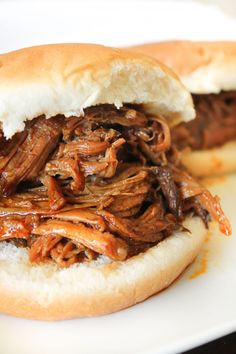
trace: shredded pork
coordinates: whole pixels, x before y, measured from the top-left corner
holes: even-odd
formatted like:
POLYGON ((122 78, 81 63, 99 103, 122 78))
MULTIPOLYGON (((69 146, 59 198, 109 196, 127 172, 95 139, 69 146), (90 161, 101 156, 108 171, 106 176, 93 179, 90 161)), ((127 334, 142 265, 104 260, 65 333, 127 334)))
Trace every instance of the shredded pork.
POLYGON ((225 143, 236 139, 236 91, 229 91, 225 92, 222 92, 218 94, 211 94, 193 95, 193 98, 197 115, 195 119, 187 123, 182 123, 172 129, 172 140, 179 150, 183 150, 185 148, 190 148, 193 150, 210 149, 221 145, 225 143))
POLYGON ((230 234, 230 226, 221 209, 218 199, 214 197, 179 167, 177 153, 171 147, 170 130, 164 118, 146 114, 141 106, 125 106, 118 110, 112 105, 100 105, 85 109, 84 117, 73 117, 67 118, 60 116, 48 119, 41 117, 27 123, 24 131, 15 135, 12 140, 7 141, 1 136, 0 177, 0 239, 15 243, 19 247, 28 247, 31 262, 55 261, 59 266, 67 266, 79 262, 88 262, 102 255, 121 261, 151 247, 178 230, 184 230, 182 224, 187 214, 199 215, 207 226, 210 216, 218 222, 222 231, 226 234, 230 234))

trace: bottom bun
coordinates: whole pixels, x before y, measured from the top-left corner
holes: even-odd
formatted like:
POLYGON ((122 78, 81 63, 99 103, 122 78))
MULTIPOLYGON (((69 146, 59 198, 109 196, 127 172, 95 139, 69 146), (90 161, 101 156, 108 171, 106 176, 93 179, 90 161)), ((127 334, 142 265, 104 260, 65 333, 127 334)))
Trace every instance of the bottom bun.
POLYGON ((181 160, 183 164, 192 175, 196 177, 205 177, 224 174, 227 173, 231 173, 236 171, 236 161, 235 157, 236 145, 236 141, 233 141, 216 148, 206 150, 192 151, 187 151, 183 152, 181 160))
POLYGON ((170 285, 193 260, 197 255, 205 238, 206 230, 200 218, 188 218, 184 223, 185 227, 192 232, 178 232, 146 251, 123 262, 116 262, 101 258, 97 261, 89 264, 77 264, 65 269, 58 269, 55 264, 30 265, 26 249, 16 247, 9 243, 0 242, 0 291, 1 295, 0 312, 31 319, 52 320, 59 320, 80 317, 106 314, 126 308, 142 301, 170 285))

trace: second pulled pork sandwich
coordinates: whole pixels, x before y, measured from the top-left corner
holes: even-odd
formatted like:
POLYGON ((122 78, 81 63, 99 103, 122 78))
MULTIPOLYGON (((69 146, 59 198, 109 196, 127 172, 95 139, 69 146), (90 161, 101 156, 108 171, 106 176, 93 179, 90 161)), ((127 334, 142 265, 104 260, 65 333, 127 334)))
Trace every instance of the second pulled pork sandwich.
POLYGON ((135 304, 168 286, 196 256, 204 240, 210 219, 215 219, 225 234, 230 234, 230 226, 221 209, 218 198, 214 197, 183 170, 178 161, 178 154, 172 149, 169 124, 194 118, 194 111, 190 95, 171 71, 153 59, 128 52, 96 45, 65 44, 34 47, 0 55, 0 117, 1 125, 0 160, 0 311, 13 315, 37 319, 61 319, 110 313, 135 304))
POLYGON ((175 71, 192 94, 197 115, 195 120, 187 123, 182 123, 172 129, 172 138, 173 142, 182 153, 182 162, 194 176, 201 177, 232 172, 236 172, 236 161, 235 157, 236 143, 236 42, 202 42, 180 41, 169 41, 142 45, 129 48, 135 51, 154 57, 167 65, 175 71))

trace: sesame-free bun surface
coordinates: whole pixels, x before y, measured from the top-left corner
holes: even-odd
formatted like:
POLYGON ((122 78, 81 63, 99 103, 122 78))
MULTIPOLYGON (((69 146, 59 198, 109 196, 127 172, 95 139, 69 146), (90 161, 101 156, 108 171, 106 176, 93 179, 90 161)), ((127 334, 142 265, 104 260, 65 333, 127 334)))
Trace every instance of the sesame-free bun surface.
POLYGON ((207 232, 200 218, 188 218, 184 223, 185 227, 192 232, 178 232, 146 251, 123 262, 112 262, 108 264, 77 264, 65 269, 59 269, 53 264, 32 265, 29 263, 26 249, 16 247, 11 244, 4 242, 0 242, 0 291, 1 295, 0 312, 31 319, 52 320, 59 320, 79 317, 100 315, 109 313, 129 307, 144 300, 150 296, 164 289, 172 283, 179 275, 194 259, 198 253, 204 241, 207 232))
POLYGON ((217 175, 221 175, 227 173, 232 173, 236 171, 236 160, 235 156, 236 150, 236 141, 231 141, 222 145, 222 146, 206 150, 202 150, 190 151, 187 150, 182 152, 181 159, 182 163, 193 176, 198 177, 205 177, 217 175))
POLYGON ((73 115, 81 115, 85 107, 106 103, 113 104, 119 108, 124 103, 130 103, 145 104, 147 110, 153 113, 164 115, 171 123, 194 118, 194 111, 191 96, 173 73, 163 65, 150 58, 124 50, 89 44, 56 44, 27 48, 0 55, 0 120, 4 134, 7 138, 11 138, 15 133, 24 129, 24 122, 44 114, 48 118, 62 113, 67 117, 73 115))
POLYGON ((129 50, 147 55, 156 59, 168 66, 179 76, 184 84, 191 93, 200 94, 218 93, 223 90, 236 90, 236 42, 224 41, 213 42, 173 41, 168 41, 166 42, 161 42, 146 44, 130 47, 129 50))
MULTIPOLYGON (((131 47, 129 49, 149 56, 159 60, 172 69, 179 77, 192 94, 203 94, 218 93, 222 91, 236 90, 236 42, 230 42, 224 41, 218 42, 167 41, 169 42, 152 43, 131 47)), ((182 157, 182 161, 185 166, 194 176, 199 177, 235 172, 236 170, 236 161, 235 157, 236 145, 236 141, 232 141, 212 149, 183 152, 182 157)))

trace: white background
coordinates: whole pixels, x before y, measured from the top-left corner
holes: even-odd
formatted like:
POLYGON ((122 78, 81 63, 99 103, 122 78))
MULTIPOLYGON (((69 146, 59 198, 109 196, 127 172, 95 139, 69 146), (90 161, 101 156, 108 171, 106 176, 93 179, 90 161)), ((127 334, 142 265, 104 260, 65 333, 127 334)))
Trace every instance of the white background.
POLYGON ((101 43, 113 46, 119 46, 159 40, 186 38, 191 39, 236 39, 236 18, 223 12, 214 4, 204 5, 200 2, 186 1, 91 1, 76 1, 58 2, 54 1, 42 2, 1 1, 0 6, 0 52, 7 51, 26 46, 38 44, 58 42, 88 42, 101 43))

